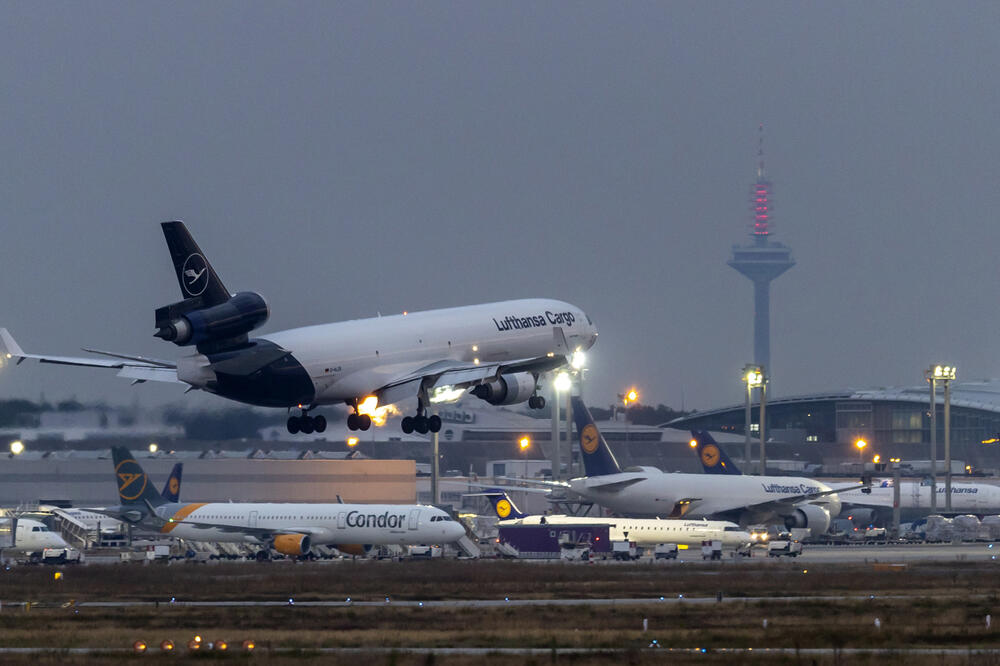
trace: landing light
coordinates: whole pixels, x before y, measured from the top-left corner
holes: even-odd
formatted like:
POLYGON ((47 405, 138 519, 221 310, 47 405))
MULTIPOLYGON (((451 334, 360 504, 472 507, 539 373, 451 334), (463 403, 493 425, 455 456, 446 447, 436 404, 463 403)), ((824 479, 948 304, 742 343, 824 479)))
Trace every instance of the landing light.
POLYGON ((559 372, 555 378, 554 385, 557 391, 564 392, 570 390, 572 383, 569 375, 564 372, 559 372))
POLYGON ((353 447, 357 445, 359 441, 359 437, 349 437, 346 442, 349 447, 353 447))
POLYGON ((573 352, 571 359, 571 365, 574 369, 579 370, 585 367, 586 363, 586 354, 582 351, 577 351, 573 352))
POLYGON ((697 446, 697 440, 695 439, 691 439, 689 443, 689 446, 692 448, 696 448, 697 446))
POLYGON ((16 455, 20 455, 24 450, 24 446, 22 442, 17 440, 10 443, 10 450, 11 454, 16 455))
POLYGON ((158 450, 158 444, 154 442, 150 443, 148 448, 150 453, 156 453, 158 450))

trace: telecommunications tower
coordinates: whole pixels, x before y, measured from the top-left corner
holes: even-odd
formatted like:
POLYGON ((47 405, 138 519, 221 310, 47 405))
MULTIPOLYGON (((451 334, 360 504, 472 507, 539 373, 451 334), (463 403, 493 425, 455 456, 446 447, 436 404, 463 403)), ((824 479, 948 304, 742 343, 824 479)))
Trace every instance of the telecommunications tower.
POLYGON ((770 282, 795 265, 790 248, 771 239, 772 184, 765 176, 763 152, 763 125, 759 125, 759 134, 757 178, 751 188, 751 204, 752 218, 750 234, 751 240, 747 245, 734 245, 732 257, 727 263, 753 282, 754 290, 754 363, 764 367, 770 375, 770 282))

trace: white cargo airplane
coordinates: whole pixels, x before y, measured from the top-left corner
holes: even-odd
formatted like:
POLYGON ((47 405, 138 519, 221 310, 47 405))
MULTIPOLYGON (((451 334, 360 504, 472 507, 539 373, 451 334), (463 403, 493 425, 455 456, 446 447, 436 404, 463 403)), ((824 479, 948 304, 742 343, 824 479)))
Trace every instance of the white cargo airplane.
POLYGON ((700 545, 707 540, 720 540, 724 547, 738 547, 752 542, 750 532, 732 522, 686 519, 631 518, 558 515, 530 515, 522 513, 504 491, 472 493, 471 496, 479 495, 489 498, 499 519, 497 526, 501 527, 521 525, 609 525, 609 535, 612 540, 628 540, 642 546, 670 543, 689 545, 700 545))
POLYGON ((283 554, 297 556, 307 554, 313 545, 329 545, 348 553, 361 554, 373 545, 394 544, 434 544, 453 543, 465 535, 465 529, 445 512, 432 506, 334 503, 189 503, 169 502, 153 488, 146 473, 125 447, 112 447, 120 505, 100 510, 117 519, 157 530, 168 536, 195 541, 229 542, 270 547, 283 554))
POLYGON ((567 482, 530 482, 553 487, 558 487, 621 514, 681 518, 703 517, 734 520, 744 527, 776 520, 782 521, 787 527, 809 528, 811 535, 819 536, 827 531, 832 519, 840 513, 841 502, 835 489, 812 479, 789 477, 711 475, 663 472, 653 467, 639 467, 622 470, 581 399, 573 396, 572 404, 586 476, 572 479, 567 482))
POLYGON ((56 356, 25 353, 6 329, 0 329, 0 352, 8 358, 37 359, 43 362, 119 369, 118 375, 137 382, 154 381, 178 382, 247 404, 301 410, 301 415, 290 415, 287 424, 290 432, 322 432, 327 427, 324 415, 309 416, 308 412, 317 406, 344 403, 355 409, 348 419, 350 429, 367 430, 371 425, 372 400, 383 406, 416 397, 416 415, 402 419, 403 432, 439 432, 441 418, 425 414, 434 394, 471 389, 472 394, 495 406, 528 401, 530 408, 543 408, 545 399, 536 395, 538 374, 564 365, 573 353, 591 348, 598 336, 592 321, 579 307, 558 300, 524 299, 309 326, 249 339, 248 333, 267 322, 270 310, 262 297, 253 291, 230 294, 181 221, 161 224, 184 300, 155 310, 156 337, 183 346, 195 345, 197 352, 175 362, 86 349, 107 359, 56 356))
MULTIPOLYGON (((838 490, 844 515, 850 513, 857 523, 874 523, 887 524, 891 521, 894 498, 893 483, 891 479, 886 479, 862 489, 833 481, 831 486, 838 490)), ((952 509, 948 515, 975 514, 983 515, 1000 513, 1000 487, 991 484, 958 482, 951 485, 952 509)), ((695 431, 696 451, 706 474, 738 476, 743 473, 708 433, 695 431)), ((912 520, 930 515, 930 484, 922 481, 900 481, 900 507, 902 520, 912 520)), ((945 514, 945 485, 940 481, 937 485, 937 499, 935 513, 945 514)))

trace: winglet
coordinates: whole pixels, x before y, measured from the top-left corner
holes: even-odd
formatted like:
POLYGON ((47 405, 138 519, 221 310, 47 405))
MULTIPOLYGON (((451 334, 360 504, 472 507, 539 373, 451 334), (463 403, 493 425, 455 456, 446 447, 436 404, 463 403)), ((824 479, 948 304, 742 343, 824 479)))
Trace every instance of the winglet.
POLYGON ((727 455, 722 447, 718 445, 708 432, 691 430, 696 452, 706 474, 729 475, 742 475, 741 471, 727 455))
POLYGON ((13 337, 6 328, 0 328, 0 354, 5 359, 17 358, 19 364, 25 358, 25 354, 13 337))

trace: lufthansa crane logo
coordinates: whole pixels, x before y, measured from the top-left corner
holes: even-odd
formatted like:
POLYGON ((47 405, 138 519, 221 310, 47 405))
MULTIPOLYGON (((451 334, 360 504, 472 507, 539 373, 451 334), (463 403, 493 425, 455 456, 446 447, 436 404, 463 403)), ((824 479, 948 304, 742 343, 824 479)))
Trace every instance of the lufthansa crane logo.
POLYGON ((581 446, 584 451, 589 454, 595 453, 598 447, 599 441, 599 434, 595 425, 589 424, 583 428, 580 436, 581 440, 581 446))
POLYGON ((510 514, 512 508, 510 502, 506 499, 502 499, 497 502, 496 507, 496 512, 500 518, 507 518, 510 514))
POLYGON ((714 467, 719 463, 720 457, 720 453, 718 449, 715 445, 709 444, 704 446, 701 453, 701 459, 703 464, 707 467, 714 467))
POLYGON ((128 459, 121 462, 116 468, 116 476, 118 480, 118 491, 121 499, 126 500, 134 500, 141 496, 147 484, 147 476, 141 469, 136 461, 131 459, 128 459))
POLYGON ((201 254, 193 253, 187 257, 182 267, 181 276, 181 280, 185 291, 189 296, 193 297, 201 295, 207 287, 209 279, 208 267, 207 262, 201 254))
POLYGON ((179 491, 179 480, 175 477, 171 477, 169 480, 169 490, 172 495, 177 495, 179 491))

